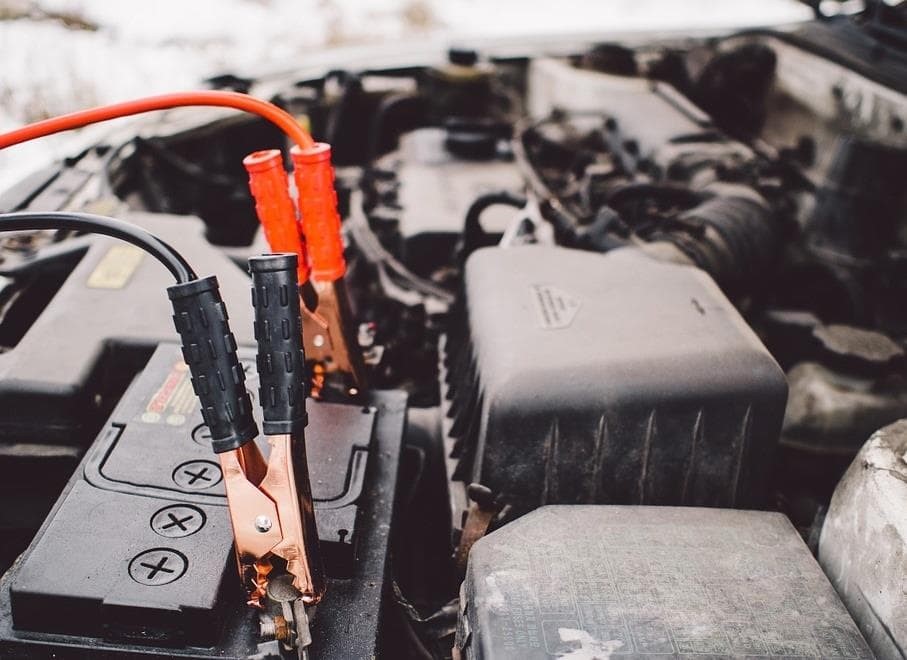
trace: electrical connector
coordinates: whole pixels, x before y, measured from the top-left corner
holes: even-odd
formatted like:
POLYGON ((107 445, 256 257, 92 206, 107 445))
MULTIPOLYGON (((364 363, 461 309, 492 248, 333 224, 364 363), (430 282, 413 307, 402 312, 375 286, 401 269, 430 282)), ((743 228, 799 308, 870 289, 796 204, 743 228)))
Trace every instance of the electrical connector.
POLYGON ((366 386, 364 363, 355 335, 354 325, 349 299, 343 279, 346 271, 340 216, 338 212, 330 145, 316 142, 312 147, 294 146, 291 150, 302 228, 307 241, 311 263, 311 281, 318 298, 317 315, 326 322, 327 335, 314 335, 309 355, 323 362, 327 373, 339 373, 344 377, 347 390, 352 393, 360 390, 366 386))
POLYGON ((276 149, 253 152, 244 158, 243 163, 249 175, 249 189, 255 201, 256 212, 272 252, 279 253, 287 252, 296 254, 298 259, 297 279, 301 284, 308 281, 310 271, 305 239, 302 235, 294 203, 290 196, 288 176, 284 168, 282 153, 276 149))
POLYGON ((334 172, 331 163, 331 146, 324 143, 316 143, 311 147, 303 149, 297 145, 290 150, 294 168, 294 178, 298 193, 298 206, 302 222, 303 231, 309 244, 313 277, 318 281, 336 281, 344 276, 346 269, 341 232, 341 222, 337 207, 337 197, 334 187, 334 172))

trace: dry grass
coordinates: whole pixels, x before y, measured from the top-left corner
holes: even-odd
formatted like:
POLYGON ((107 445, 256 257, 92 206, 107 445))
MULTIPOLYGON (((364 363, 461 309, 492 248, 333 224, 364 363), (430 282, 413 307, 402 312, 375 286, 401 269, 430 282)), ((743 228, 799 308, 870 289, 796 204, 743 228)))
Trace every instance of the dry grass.
POLYGON ((19 85, 14 88, 0 79, 0 108, 6 113, 24 123, 29 123, 46 119, 70 111, 74 108, 95 106, 99 103, 99 95, 94 82, 80 78, 73 66, 67 79, 68 83, 64 88, 51 90, 39 82, 23 86, 19 85))
POLYGON ((100 28, 98 24, 88 19, 80 13, 75 11, 57 11, 45 9, 35 2, 26 2, 19 0, 0 0, 0 21, 8 21, 28 19, 34 21, 45 21, 59 23, 68 29, 88 31, 96 31, 100 28))
POLYGON ((401 16, 405 25, 411 30, 417 32, 427 32, 441 26, 441 22, 431 4, 425 0, 410 0, 401 8, 401 16))

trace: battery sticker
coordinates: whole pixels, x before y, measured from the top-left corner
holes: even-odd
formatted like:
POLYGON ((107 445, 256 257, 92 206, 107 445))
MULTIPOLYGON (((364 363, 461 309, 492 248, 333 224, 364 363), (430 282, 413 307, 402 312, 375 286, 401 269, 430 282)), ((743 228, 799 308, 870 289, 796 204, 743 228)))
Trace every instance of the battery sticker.
POLYGON ((126 244, 113 245, 98 263, 87 280, 88 288, 105 289, 122 289, 128 282, 142 261, 145 255, 144 251, 135 246, 126 244))
POLYGON ((142 422, 150 424, 166 424, 172 426, 180 426, 184 425, 198 404, 192 386, 188 368, 182 361, 174 364, 161 386, 153 393, 140 417, 142 422))
POLYGON ((543 329, 562 329, 568 327, 573 321, 581 306, 580 300, 562 289, 552 285, 530 285, 530 293, 536 313, 538 325, 543 329))

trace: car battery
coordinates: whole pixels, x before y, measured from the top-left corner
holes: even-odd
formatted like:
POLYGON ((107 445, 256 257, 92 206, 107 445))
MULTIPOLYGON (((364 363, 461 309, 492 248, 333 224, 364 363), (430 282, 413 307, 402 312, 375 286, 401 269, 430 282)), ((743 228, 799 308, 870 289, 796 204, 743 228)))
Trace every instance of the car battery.
MULTIPOLYGON (((104 236, 81 236, 46 245, 22 257, 3 252, 1 287, 5 281, 14 299, 6 306, 0 291, 0 471, 6 476, 0 484, 0 496, 19 505, 0 509, 0 571, 26 546, 118 398, 160 342, 176 338, 165 288, 173 283, 170 274, 156 260, 136 247, 104 236)), ((222 294, 234 318, 230 321, 240 344, 252 344, 252 314, 248 303, 249 279, 226 254, 205 240, 205 225, 195 217, 134 213, 123 215, 179 248, 201 275, 214 274, 219 278, 222 294)))
POLYGON ((720 509, 607 505, 555 505, 542 507, 480 539, 471 550, 466 578, 462 586, 456 647, 461 660, 546 660, 550 658, 780 658, 873 658, 870 649, 827 578, 790 522, 780 513, 720 509))
MULTIPOLYGON (((0 657, 7 659, 55 657, 101 658, 122 657, 246 658, 258 653, 259 627, 255 611, 245 605, 232 547, 232 537, 220 467, 213 453, 178 345, 162 343, 121 399, 29 548, 0 581, 0 657)), ((312 626, 311 658, 372 658, 378 653, 383 599, 387 582, 388 543, 406 410, 406 394, 374 391, 357 404, 310 402, 306 441, 321 549, 329 579, 327 593, 318 607, 312 626)), ((254 352, 241 349, 240 358, 249 375, 249 392, 255 392, 254 352)), ((263 452, 268 444, 259 438, 263 452)))

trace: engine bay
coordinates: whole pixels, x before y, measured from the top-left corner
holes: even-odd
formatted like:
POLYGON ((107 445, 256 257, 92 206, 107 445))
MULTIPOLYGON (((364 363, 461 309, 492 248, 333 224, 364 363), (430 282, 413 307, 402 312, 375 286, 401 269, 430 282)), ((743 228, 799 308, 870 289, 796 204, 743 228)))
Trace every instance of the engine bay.
MULTIPOLYGON (((796 657, 902 657, 907 644, 904 592, 907 412, 907 61, 903 35, 843 19, 726 35, 635 39, 605 43, 451 49, 420 62, 211 79, 208 88, 266 98, 319 140, 314 147, 282 153, 290 143, 272 122, 222 108, 174 109, 117 126, 86 150, 29 177, 0 197, 0 213, 89 212, 125 220, 179 251, 204 278, 171 286, 165 270, 137 246, 72 228, 0 231, 0 561, 0 658, 417 658, 796 657), (248 478, 278 505, 244 532, 233 494, 238 474, 252 475, 260 458, 295 472, 301 528, 290 530, 277 477, 248 478), (193 304, 223 325, 234 383, 218 388, 214 371, 200 377, 205 347, 193 304), (265 263, 259 255, 297 251, 274 219, 297 208, 321 238, 304 229, 310 260, 265 263), (275 565, 246 562, 245 547, 275 533, 301 537, 302 558, 272 542, 275 565), (262 347, 274 327, 274 367, 262 347), (291 393, 278 423, 278 391, 291 393)), ((903 6, 884 8, 906 25, 903 6)))

